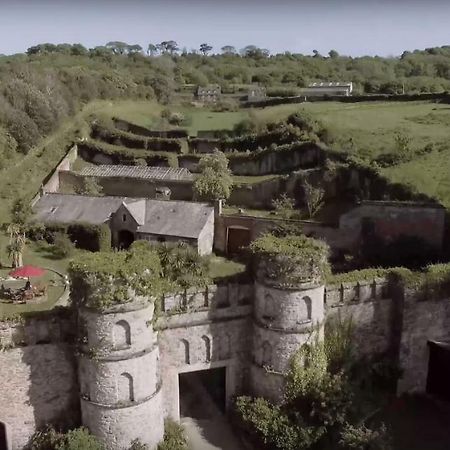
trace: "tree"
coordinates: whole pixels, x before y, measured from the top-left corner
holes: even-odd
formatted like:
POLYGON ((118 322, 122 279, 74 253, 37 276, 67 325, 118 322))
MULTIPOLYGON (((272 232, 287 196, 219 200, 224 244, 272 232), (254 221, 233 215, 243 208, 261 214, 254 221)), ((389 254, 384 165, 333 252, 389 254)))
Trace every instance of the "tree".
POLYGON ((127 50, 128 54, 132 54, 141 53, 143 49, 139 44, 128 45, 127 50))
POLYGON ((8 227, 7 231, 9 235, 9 245, 7 246, 8 256, 12 262, 11 264, 13 268, 21 267, 23 264, 23 253, 25 248, 26 242, 26 238, 25 234, 24 227, 19 224, 11 223, 8 227))
POLYGON ((92 177, 87 177, 83 179, 83 184, 80 188, 76 189, 77 194, 83 195, 96 196, 101 196, 103 191, 103 190, 102 186, 98 183, 97 179, 92 177))
POLYGON ((233 182, 230 169, 228 167, 228 160, 224 153, 216 150, 213 154, 204 156, 199 162, 199 166, 201 173, 196 179, 194 183, 194 192, 195 198, 201 200, 212 201, 229 198, 231 194, 231 188, 233 182))
POLYGON ((337 51, 332 49, 333 50, 330 50, 328 54, 330 58, 334 59, 335 58, 339 57, 339 53, 337 51))
POLYGON ((313 57, 316 58, 320 58, 321 56, 318 50, 314 49, 313 52, 313 57))
POLYGON ((158 47, 155 45, 151 43, 148 46, 147 50, 147 54, 150 56, 155 56, 158 52, 158 47))
POLYGON ((311 184, 305 179, 303 183, 303 187, 304 191, 305 201, 310 219, 315 215, 322 205, 323 200, 325 192, 321 187, 316 187, 311 184))
POLYGON ((119 41, 111 41, 106 44, 106 47, 112 50, 114 54, 122 55, 126 53, 127 53, 129 46, 127 43, 119 41))
POLYGON ((201 44, 199 49, 201 53, 205 56, 207 56, 207 55, 213 48, 212 46, 206 43, 202 43, 204 44, 201 44))
POLYGON ((227 55, 235 55, 237 52, 235 47, 230 45, 226 45, 221 48, 222 54, 227 55))
POLYGON ((169 40, 171 41, 165 41, 161 42, 160 47, 161 48, 163 53, 168 53, 172 55, 178 51, 179 50, 177 42, 173 40, 169 40))

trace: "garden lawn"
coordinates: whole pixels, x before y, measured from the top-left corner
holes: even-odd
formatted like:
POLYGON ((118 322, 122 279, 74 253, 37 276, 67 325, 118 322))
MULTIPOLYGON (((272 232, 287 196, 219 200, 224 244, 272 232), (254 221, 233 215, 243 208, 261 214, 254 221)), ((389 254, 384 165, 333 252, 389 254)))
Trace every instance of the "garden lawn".
POLYGON ((186 128, 191 136, 196 136, 199 130, 230 130, 239 122, 248 117, 248 110, 239 110, 235 112, 215 112, 202 108, 182 108, 181 111, 185 116, 186 122, 186 126, 182 126, 182 128, 186 128))
POLYGON ((209 275, 213 280, 223 278, 230 277, 242 273, 246 272, 246 265, 242 263, 236 261, 230 260, 220 256, 212 255, 210 263, 210 270, 209 275))
MULTIPOLYGON (((41 303, 31 303, 20 305, 15 305, 0 303, 0 317, 18 313, 50 309, 53 308, 56 302, 64 290, 63 280, 61 276, 53 272, 53 270, 63 275, 66 274, 70 262, 74 255, 84 251, 75 249, 73 256, 66 258, 60 258, 55 256, 52 250, 52 246, 44 242, 29 242, 26 247, 23 259, 24 265, 33 265, 47 269, 53 269, 47 271, 46 275, 41 279, 49 286, 48 296, 47 300, 41 303), (56 285, 52 286, 52 279, 56 285)), ((0 260, 4 268, 0 269, 0 277, 6 277, 11 270, 6 248, 8 244, 8 237, 4 235, 0 235, 0 260)), ((25 281, 17 281, 18 287, 25 284, 25 281)), ((40 279, 35 280, 40 281, 40 279)))

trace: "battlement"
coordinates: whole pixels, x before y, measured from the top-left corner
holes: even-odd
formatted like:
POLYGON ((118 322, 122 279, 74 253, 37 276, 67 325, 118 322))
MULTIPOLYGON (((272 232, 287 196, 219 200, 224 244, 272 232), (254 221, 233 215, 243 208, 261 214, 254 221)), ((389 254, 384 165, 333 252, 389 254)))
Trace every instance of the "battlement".
POLYGON ((325 306, 329 308, 338 307, 346 304, 368 302, 389 298, 390 297, 389 284, 388 280, 385 278, 374 278, 374 279, 326 285, 324 299, 325 306))

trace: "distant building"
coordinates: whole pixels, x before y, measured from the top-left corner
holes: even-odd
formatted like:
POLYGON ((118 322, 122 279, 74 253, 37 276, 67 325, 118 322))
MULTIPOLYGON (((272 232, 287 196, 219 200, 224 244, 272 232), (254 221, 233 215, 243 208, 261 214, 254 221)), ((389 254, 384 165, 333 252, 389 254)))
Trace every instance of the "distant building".
POLYGON ((134 240, 143 240, 161 242, 184 242, 197 248, 199 254, 205 255, 212 252, 214 233, 214 208, 204 203, 124 197, 101 197, 58 194, 45 194, 34 206, 34 219, 40 223, 60 223, 64 224, 81 223, 86 223, 95 225, 108 224, 111 230, 112 238, 112 245, 117 248, 128 248, 134 240))
POLYGON ((353 88, 352 82, 316 82, 308 85, 308 87, 301 90, 301 94, 307 96, 351 96, 353 88))
POLYGON ((204 87, 198 85, 197 92, 197 99, 202 102, 205 103, 216 103, 220 100, 221 94, 221 87, 218 85, 208 85, 204 87))
POLYGON ((266 90, 264 87, 260 86, 253 86, 249 89, 247 99, 248 102, 254 102, 261 101, 266 99, 266 90))

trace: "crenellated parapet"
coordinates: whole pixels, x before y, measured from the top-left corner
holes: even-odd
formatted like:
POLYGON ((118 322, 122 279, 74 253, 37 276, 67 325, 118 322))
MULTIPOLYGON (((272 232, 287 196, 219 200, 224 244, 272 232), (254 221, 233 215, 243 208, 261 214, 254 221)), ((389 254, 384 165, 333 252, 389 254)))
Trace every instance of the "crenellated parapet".
POLYGON ((327 284, 325 290, 325 303, 327 308, 338 307, 342 306, 346 304, 367 302, 389 298, 389 280, 386 278, 373 278, 364 280, 349 282, 345 282, 334 284, 327 284))

